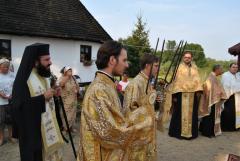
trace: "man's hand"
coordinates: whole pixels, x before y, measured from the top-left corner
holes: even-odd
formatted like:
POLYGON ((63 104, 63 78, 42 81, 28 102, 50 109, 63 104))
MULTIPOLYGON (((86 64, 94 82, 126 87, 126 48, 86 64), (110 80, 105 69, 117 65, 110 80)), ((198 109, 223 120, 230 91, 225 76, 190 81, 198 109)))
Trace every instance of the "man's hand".
POLYGON ((11 96, 8 96, 3 93, 0 92, 0 97, 2 97, 4 99, 11 99, 11 96))
POLYGON ((44 94, 45 99, 48 100, 53 97, 54 91, 53 89, 48 89, 44 94))
POLYGON ((61 87, 55 87, 54 90, 54 96, 59 97, 57 96, 61 96, 61 87))

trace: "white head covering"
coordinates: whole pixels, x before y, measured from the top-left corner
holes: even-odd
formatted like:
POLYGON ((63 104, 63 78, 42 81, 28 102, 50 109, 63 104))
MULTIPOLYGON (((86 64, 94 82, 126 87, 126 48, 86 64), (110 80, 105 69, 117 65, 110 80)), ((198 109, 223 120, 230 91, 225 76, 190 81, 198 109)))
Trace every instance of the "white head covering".
POLYGON ((10 61, 9 60, 5 58, 1 58, 0 61, 0 65, 4 63, 10 63, 10 61))
POLYGON ((68 70, 72 70, 72 68, 70 66, 66 66, 64 69, 64 75, 68 70))

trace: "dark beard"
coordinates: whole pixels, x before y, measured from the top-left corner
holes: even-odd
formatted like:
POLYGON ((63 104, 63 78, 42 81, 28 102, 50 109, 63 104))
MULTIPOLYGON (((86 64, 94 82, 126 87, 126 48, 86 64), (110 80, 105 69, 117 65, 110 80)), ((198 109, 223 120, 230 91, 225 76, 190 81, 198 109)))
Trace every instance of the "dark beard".
POLYGON ((37 72, 40 76, 45 77, 50 77, 51 75, 50 67, 49 69, 48 69, 42 65, 40 64, 36 66, 37 72))

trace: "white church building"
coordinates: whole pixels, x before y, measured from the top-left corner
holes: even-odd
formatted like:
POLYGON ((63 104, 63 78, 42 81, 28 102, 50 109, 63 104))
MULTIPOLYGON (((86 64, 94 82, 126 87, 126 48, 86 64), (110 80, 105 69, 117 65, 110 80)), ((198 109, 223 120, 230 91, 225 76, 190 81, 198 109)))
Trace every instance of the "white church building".
POLYGON ((96 70, 95 59, 96 61, 97 50, 104 41, 113 39, 109 35, 89 12, 79 0, 29 0, 0 0, 0 57, 9 57, 12 61, 14 65, 15 71, 17 71, 19 65, 25 48, 28 45, 35 43, 45 43, 50 44, 51 59, 53 63, 51 67, 54 74, 60 76, 59 70, 65 66, 71 66, 73 69, 73 73, 80 76, 82 82, 89 82, 93 80, 96 70))

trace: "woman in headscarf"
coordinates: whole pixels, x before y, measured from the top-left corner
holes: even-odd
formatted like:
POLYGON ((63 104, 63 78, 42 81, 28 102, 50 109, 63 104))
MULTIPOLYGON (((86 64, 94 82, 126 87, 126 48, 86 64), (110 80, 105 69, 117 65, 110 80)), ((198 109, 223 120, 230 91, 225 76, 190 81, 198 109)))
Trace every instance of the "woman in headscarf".
MULTIPOLYGON (((62 89, 62 94, 61 94, 64 106, 65 111, 66 111, 68 123, 69 123, 69 126, 72 131, 72 132, 76 132, 76 131, 73 127, 76 117, 77 107, 77 94, 79 91, 79 86, 72 74, 72 68, 70 67, 65 67, 63 70, 62 76, 59 79, 59 83, 62 89)), ((63 124, 64 131, 68 130, 67 129, 65 122, 63 124)))

